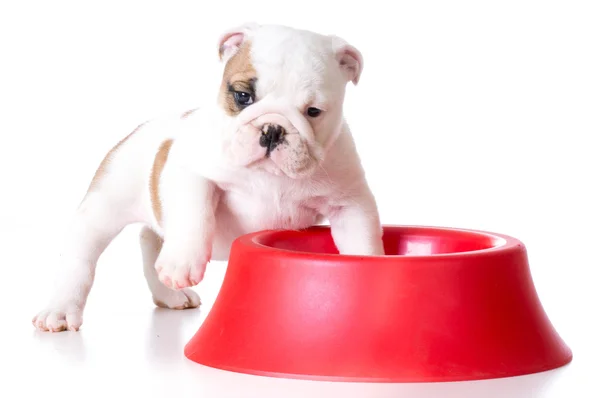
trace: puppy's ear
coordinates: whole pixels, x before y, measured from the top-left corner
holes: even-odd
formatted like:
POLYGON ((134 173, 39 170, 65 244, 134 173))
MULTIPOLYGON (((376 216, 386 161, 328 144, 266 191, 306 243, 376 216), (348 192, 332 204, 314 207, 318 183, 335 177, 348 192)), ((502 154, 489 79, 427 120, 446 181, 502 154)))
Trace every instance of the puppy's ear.
POLYGON ((259 25, 255 23, 248 23, 232 28, 222 33, 220 37, 219 36, 218 47, 219 59, 224 62, 233 56, 250 36, 253 31, 259 27, 259 25))
POLYGON ((363 69, 364 63, 362 54, 358 49, 348 43, 343 39, 332 34, 332 42, 334 54, 337 61, 342 72, 346 77, 348 81, 352 81, 353 85, 357 85, 360 79, 363 69))

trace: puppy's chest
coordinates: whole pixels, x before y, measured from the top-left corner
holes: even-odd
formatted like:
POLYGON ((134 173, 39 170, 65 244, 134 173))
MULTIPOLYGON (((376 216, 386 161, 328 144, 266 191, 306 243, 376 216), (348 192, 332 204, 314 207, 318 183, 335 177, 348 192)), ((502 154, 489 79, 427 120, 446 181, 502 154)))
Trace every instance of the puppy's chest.
POLYGON ((235 217, 238 223, 244 230, 267 229, 275 229, 279 228, 290 229, 306 228, 320 221, 320 214, 325 204, 326 199, 317 195, 309 195, 301 186, 295 187, 271 187, 263 188, 248 186, 250 187, 230 187, 223 192, 221 199, 221 207, 235 217))

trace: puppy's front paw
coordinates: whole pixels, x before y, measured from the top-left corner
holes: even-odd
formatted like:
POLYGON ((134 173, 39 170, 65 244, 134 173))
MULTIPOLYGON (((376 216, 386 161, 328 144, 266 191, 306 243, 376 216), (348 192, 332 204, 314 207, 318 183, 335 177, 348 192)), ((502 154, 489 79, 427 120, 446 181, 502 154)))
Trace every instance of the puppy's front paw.
POLYGON ((211 256, 193 255, 182 255, 182 251, 171 251, 169 250, 160 254, 156 262, 155 267, 159 280, 166 286, 173 289, 181 289, 197 285, 202 281, 208 261, 211 256))
POLYGON ((58 306, 50 307, 38 313, 32 320, 33 325, 40 331, 59 332, 68 330, 77 332, 82 324, 82 319, 83 311, 75 305, 62 305, 58 306))

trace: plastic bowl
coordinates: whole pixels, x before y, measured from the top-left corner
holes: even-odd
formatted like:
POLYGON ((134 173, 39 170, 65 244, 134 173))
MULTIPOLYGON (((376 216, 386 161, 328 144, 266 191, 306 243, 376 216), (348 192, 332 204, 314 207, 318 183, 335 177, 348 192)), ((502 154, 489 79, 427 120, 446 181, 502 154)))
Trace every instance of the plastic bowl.
POLYGON ((189 360, 214 368, 255 375, 318 380, 375 382, 427 382, 487 379, 529 374, 558 368, 572 361, 572 353, 557 333, 543 310, 531 278, 525 246, 519 240, 504 235, 477 231, 430 227, 384 226, 385 256, 346 256, 338 254, 327 225, 300 231, 264 231, 240 237, 234 242, 222 287, 212 308, 197 332, 185 347, 184 354, 189 360))

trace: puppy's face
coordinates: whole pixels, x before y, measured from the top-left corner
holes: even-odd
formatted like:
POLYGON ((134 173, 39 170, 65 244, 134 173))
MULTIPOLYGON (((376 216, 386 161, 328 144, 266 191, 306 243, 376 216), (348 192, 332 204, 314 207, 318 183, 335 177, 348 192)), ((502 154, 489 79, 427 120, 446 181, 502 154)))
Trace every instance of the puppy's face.
POLYGON ((347 82, 358 83, 362 69, 362 57, 358 50, 339 38, 280 26, 246 25, 225 33, 219 43, 219 55, 223 65, 223 72, 218 101, 229 121, 223 141, 225 152, 230 162, 236 166, 261 169, 277 175, 286 175, 291 178, 303 178, 311 175, 323 160, 329 147, 341 129, 343 119, 342 110, 347 82))

